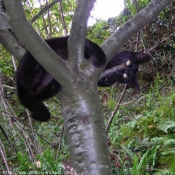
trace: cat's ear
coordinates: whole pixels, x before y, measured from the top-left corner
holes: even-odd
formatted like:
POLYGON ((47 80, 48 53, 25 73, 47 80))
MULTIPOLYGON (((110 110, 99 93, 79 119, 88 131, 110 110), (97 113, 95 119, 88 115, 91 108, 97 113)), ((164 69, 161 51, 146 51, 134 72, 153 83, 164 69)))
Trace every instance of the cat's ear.
POLYGON ((133 52, 133 56, 135 57, 138 64, 142 64, 146 62, 150 61, 150 55, 146 53, 142 52, 133 52))
POLYGON ((135 77, 135 78, 132 82, 131 86, 132 88, 138 90, 136 91, 140 92, 140 85, 139 85, 137 77, 135 77))

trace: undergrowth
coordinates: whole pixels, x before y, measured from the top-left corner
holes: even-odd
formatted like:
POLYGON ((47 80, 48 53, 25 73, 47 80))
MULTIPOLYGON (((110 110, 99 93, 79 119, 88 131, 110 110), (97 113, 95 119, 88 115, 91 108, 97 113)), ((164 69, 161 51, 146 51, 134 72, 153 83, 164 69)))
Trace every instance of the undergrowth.
MULTIPOLYGON (((114 174, 133 175, 145 175, 149 174, 160 175, 162 174, 173 175, 175 174, 175 134, 175 92, 175 88, 173 91, 173 86, 171 86, 167 80, 158 75, 153 85, 151 85, 148 94, 144 94, 137 100, 133 103, 126 105, 121 105, 120 108, 115 116, 111 125, 110 130, 108 134, 110 144, 111 158, 113 162, 114 170, 114 174), (164 84, 168 84, 169 86, 165 87, 164 84), (171 88, 170 92, 167 91, 171 88)), ((123 103, 126 103, 125 98, 123 103)), ((126 92, 126 96, 129 94, 126 92)))
MULTIPOLYGON (((127 89, 123 100, 118 111, 115 115, 108 134, 108 139, 110 151, 110 157, 112 162, 114 175, 165 175, 175 175, 175 115, 175 90, 171 83, 157 74, 154 84, 151 85, 147 93, 139 95, 134 93, 133 89, 127 89)), ((33 121, 33 125, 30 125, 30 121, 26 118, 26 112, 24 108, 18 105, 17 100, 13 103, 12 99, 10 104, 5 104, 1 103, 1 106, 5 105, 3 111, 0 123, 6 132, 8 127, 12 129, 8 131, 8 136, 17 150, 15 154, 4 135, 2 133, 1 136, 2 149, 6 154, 8 164, 13 166, 13 171, 21 171, 30 172, 33 170, 42 172, 50 170, 62 173, 63 172, 62 165, 65 160, 69 160, 68 147, 64 136, 63 123, 61 116, 61 110, 57 107, 59 102, 55 97, 45 104, 49 107, 51 112, 54 117, 49 123, 43 124, 33 121), (15 117, 19 119, 17 121, 15 117)), ((123 85, 117 87, 101 89, 100 87, 99 93, 102 103, 106 125, 118 102, 123 85)), ((5 88, 5 98, 8 99, 8 94, 14 94, 14 99, 17 99, 14 92, 13 88, 9 89, 5 88)), ((0 170, 5 172, 5 166, 1 164, 0 170)))

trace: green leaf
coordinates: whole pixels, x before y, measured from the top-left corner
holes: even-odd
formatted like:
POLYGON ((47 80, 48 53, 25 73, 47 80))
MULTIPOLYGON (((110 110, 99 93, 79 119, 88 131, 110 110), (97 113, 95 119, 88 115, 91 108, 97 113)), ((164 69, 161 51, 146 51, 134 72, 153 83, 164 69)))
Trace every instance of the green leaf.
POLYGON ((165 141, 163 145, 164 147, 175 146, 175 139, 170 139, 166 141, 165 141))
POLYGON ((168 133, 168 130, 171 130, 175 128, 175 122, 173 121, 163 121, 159 123, 158 128, 159 129, 165 132, 166 133, 168 133))

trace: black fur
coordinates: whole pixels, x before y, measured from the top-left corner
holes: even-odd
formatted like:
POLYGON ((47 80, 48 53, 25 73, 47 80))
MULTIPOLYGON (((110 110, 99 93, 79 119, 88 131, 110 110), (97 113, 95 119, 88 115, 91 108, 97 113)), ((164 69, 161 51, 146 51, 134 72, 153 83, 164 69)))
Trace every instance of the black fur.
MULTIPOLYGON (((35 119, 41 121, 46 121, 50 118, 50 114, 48 110, 42 102, 43 101, 54 96, 56 94, 61 90, 61 85, 41 66, 28 51, 27 51, 20 62, 18 68, 16 75, 16 79, 17 87, 18 97, 22 105, 24 106, 32 112, 31 116, 35 119)), ((124 51, 116 54, 107 65, 104 70, 109 69, 115 66, 120 64, 125 63, 130 59, 130 65, 126 65, 124 70, 117 71, 99 80, 98 85, 101 86, 110 86, 116 82, 122 83, 126 83, 139 90, 139 85, 137 79, 136 74, 138 70, 138 65, 150 60, 150 56, 141 52, 137 53, 129 51, 124 51), (127 74, 127 77, 124 78, 124 74, 127 74)), ((92 62, 95 67, 100 67, 104 65, 106 61, 106 57, 104 53, 98 45, 87 39, 86 38, 85 49, 85 58, 88 59, 92 56, 92 62)), ((46 40, 47 44, 64 60, 68 59, 67 41, 68 37, 64 37, 60 38, 57 38, 46 40)))
POLYGON ((107 65, 104 70, 104 71, 111 68, 126 62, 129 60, 130 64, 128 65, 125 64, 125 69, 123 70, 117 71, 105 77, 98 81, 98 86, 100 86, 105 87, 110 86, 116 82, 121 83, 125 83, 133 88, 138 89, 136 90, 140 91, 140 87, 136 75, 138 71, 138 68, 139 64, 142 64, 149 61, 150 60, 150 56, 148 54, 141 52, 122 51, 115 54, 114 56, 107 65))
MULTIPOLYGON (((18 67, 16 75, 16 80, 18 97, 22 105, 24 106, 32 112, 31 116, 35 119, 41 121, 46 121, 50 118, 50 114, 48 110, 42 102, 43 101, 54 96, 56 94, 61 90, 61 85, 42 67, 28 51, 27 51, 21 60, 18 67)), ((92 62, 95 67, 99 67, 103 66, 106 62, 106 57, 104 53, 98 45, 87 39, 86 38, 85 47, 85 58, 88 59, 92 56, 92 62)), ((54 38, 46 41, 46 43, 65 61, 68 57, 68 52, 67 47, 68 49, 67 43, 68 37, 62 37, 60 38, 54 38)))

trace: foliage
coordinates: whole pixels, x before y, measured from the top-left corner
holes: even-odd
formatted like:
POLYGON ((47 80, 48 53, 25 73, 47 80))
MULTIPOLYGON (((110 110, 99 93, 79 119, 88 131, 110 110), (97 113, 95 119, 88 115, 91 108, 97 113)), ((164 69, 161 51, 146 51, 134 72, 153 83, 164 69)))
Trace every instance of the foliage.
MULTIPOLYGON (((175 130, 174 121, 175 112, 174 110, 175 98, 174 91, 167 93, 168 90, 162 88, 162 84, 168 83, 166 79, 162 79, 158 74, 154 86, 150 87, 149 93, 142 96, 142 103, 136 101, 135 104, 131 104, 124 108, 120 107, 120 109, 116 115, 114 119, 109 133, 112 152, 112 157, 116 155, 113 154, 117 148, 121 148, 117 151, 120 156, 120 167, 126 166, 126 159, 132 160, 129 166, 132 170, 132 174, 148 174, 156 171, 156 172, 169 167, 169 172, 171 171, 172 163, 174 159, 174 148, 175 140, 174 134, 175 130), (129 109, 130 115, 126 117, 129 117, 126 122, 125 118, 128 112, 129 109), (162 92, 166 92, 166 95, 162 95, 162 92), (123 119, 123 122, 120 121, 123 119)), ((117 161, 114 157, 114 162, 117 161)))
POLYGON ((100 44, 106 39, 110 36, 110 28, 107 22, 103 20, 98 20, 97 23, 92 26, 89 26, 87 32, 88 38, 98 44, 100 44), (100 33, 98 32, 101 31, 100 33))
MULTIPOLYGON (((149 51, 152 57, 152 61, 148 65, 140 67, 140 71, 139 76, 142 94, 140 95, 131 89, 127 89, 122 103, 113 120, 108 134, 110 153, 114 174, 125 175, 152 174, 156 175, 165 174, 175 174, 175 153, 174 149, 175 143, 175 90, 173 85, 174 77, 174 65, 175 47, 174 43, 175 39, 174 28, 175 22, 174 3, 160 14, 159 17, 130 39, 121 49, 138 50, 149 51)), ((2 95, 0 102, 0 123, 8 137, 5 136, 1 129, 0 140, 2 142, 7 161, 11 169, 15 171, 23 171, 28 172, 32 170, 44 172, 45 171, 58 171, 62 173, 62 169, 61 165, 64 160, 69 160, 68 147, 64 133, 63 122, 61 118, 61 111, 59 107, 59 101, 55 98, 45 102, 51 111, 52 119, 47 123, 39 123, 35 121, 31 121, 26 117, 29 115, 17 100, 14 81, 14 67, 12 64, 11 56, 1 47, 0 64, 0 71, 2 75, 0 78, 1 85, 6 85, 1 90, 2 95)), ((100 44, 121 25, 135 14, 147 4, 149 0, 142 0, 132 1, 126 0, 127 7, 121 16, 115 18, 111 18, 106 21, 98 20, 94 26, 88 27, 88 38, 92 39, 96 43, 100 44)), ((58 3, 36 20, 33 24, 38 33, 44 38, 63 35, 63 22, 58 12, 60 8, 58 3)), ((99 88, 99 97, 101 99, 106 126, 112 112, 117 104, 123 85, 116 84, 112 88, 99 88)), ((70 27, 73 13, 75 9, 75 1, 71 0, 69 1, 62 1, 62 6, 64 17, 64 21, 68 27, 68 32, 70 27)), ((37 8, 33 0, 24 1, 25 12, 28 18, 31 19, 45 6, 41 3, 37 8)), ((3 163, 0 166, 0 172, 7 170, 3 163)))
POLYGON ((17 159, 19 163, 18 167, 14 168, 14 173, 15 171, 22 172, 31 173, 33 171, 40 173, 49 172, 53 172, 54 175, 54 172, 58 174, 59 173, 60 175, 63 174, 63 171, 61 163, 59 157, 56 161, 55 159, 55 155, 48 149, 43 152, 42 153, 42 154, 37 156, 37 160, 33 163, 31 163, 28 159, 28 155, 24 153, 20 152, 17 153, 17 159))
POLYGON ((3 49, 1 45, 0 48, 0 70, 3 74, 4 75, 8 77, 13 76, 14 74, 14 69, 12 64, 12 60, 9 53, 6 52, 4 48, 3 49))
MULTIPOLYGON (((67 1, 62 1, 61 6, 60 3, 57 3, 49 9, 38 18, 37 17, 37 22, 33 22, 33 26, 40 35, 45 39, 55 37, 62 36, 63 32, 64 24, 67 28, 68 32, 70 32, 70 27, 73 16, 73 14, 75 10, 76 4, 74 0, 68 0, 70 1, 65 0, 67 1), (60 11, 64 11, 63 18, 61 15, 60 11), (51 26, 52 23, 52 28, 51 26)), ((27 18, 30 20, 34 20, 32 19, 39 13, 41 9, 45 8, 48 4, 52 2, 53 1, 38 1, 38 3, 32 0, 28 0, 30 1, 24 3, 24 6, 27 18)))
POLYGON ((154 148, 154 149, 150 151, 149 149, 145 152, 140 160, 140 161, 139 163, 139 159, 136 154, 134 157, 133 164, 134 164, 132 168, 132 175, 134 175, 145 174, 145 175, 149 173, 145 171, 149 171, 153 170, 154 164, 155 166, 155 161, 157 150, 157 148, 154 148))

